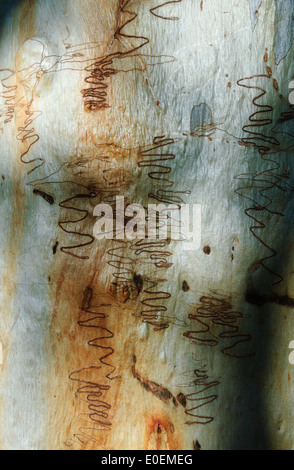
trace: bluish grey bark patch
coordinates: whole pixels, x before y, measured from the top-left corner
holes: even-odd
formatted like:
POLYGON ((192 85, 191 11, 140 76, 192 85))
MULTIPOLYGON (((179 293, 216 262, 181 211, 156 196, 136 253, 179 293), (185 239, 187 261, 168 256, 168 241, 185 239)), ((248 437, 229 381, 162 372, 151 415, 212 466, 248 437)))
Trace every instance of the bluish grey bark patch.
POLYGON ((251 17, 252 27, 252 29, 254 29, 258 21, 258 10, 261 4, 261 1, 263 0, 249 0, 251 17))
POLYGON ((194 106, 191 113, 190 124, 190 128, 192 133, 193 133, 196 127, 201 126, 205 123, 208 124, 212 124, 213 119, 211 110, 207 104, 203 103, 202 104, 194 106))
POLYGON ((286 56, 288 52, 291 47, 294 37, 294 4, 293 0, 276 0, 275 32, 275 43, 274 50, 276 58, 276 63, 279 64, 286 56))

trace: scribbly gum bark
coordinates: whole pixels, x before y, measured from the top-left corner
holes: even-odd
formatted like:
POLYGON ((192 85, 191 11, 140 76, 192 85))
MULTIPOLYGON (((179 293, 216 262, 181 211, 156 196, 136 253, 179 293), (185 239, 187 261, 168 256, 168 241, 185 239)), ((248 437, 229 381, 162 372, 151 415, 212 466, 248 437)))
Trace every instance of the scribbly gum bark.
MULTIPOLYGON (((169 450, 293 448, 293 373, 288 361, 288 346, 293 337, 293 241, 291 222, 293 211, 293 107, 288 102, 289 84, 292 79, 292 40, 284 40, 291 27, 285 6, 270 0, 178 0, 163 2, 156 0, 14 0, 9 8, 0 6, 0 139, 2 168, 0 176, 4 214, 1 222, 3 247, 0 334, 4 355, 0 371, 0 440, 2 449, 118 449, 169 450), (202 246, 186 252, 177 240, 97 240, 93 235, 95 206, 109 203, 116 217, 116 196, 125 197, 125 204, 176 204, 202 204, 202 246)), ((291 2, 283 2, 292 13, 291 2)))

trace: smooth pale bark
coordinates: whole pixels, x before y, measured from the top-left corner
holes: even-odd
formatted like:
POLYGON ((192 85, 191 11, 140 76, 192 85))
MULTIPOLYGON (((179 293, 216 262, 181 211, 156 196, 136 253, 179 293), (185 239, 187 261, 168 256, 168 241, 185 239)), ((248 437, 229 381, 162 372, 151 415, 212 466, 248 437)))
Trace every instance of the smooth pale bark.
POLYGON ((289 84, 293 78, 293 30, 291 1, 181 0, 165 3, 158 0, 15 0, 1 7, 0 32, 0 101, 2 277, 0 335, 4 361, 0 368, 0 441, 2 449, 289 449, 293 448, 293 368, 288 344, 294 339, 293 230, 293 108, 289 102, 289 84), (102 203, 115 207, 115 196, 124 196, 126 204, 202 204, 201 248, 185 251, 181 241, 96 240, 93 236, 95 205, 102 203))

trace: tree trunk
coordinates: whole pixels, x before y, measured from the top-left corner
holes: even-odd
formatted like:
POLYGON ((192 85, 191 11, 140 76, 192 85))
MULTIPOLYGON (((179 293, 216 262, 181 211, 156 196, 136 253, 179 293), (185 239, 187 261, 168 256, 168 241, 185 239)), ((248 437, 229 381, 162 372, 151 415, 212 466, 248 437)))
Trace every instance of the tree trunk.
MULTIPOLYGON (((0 4, 0 116, 2 215, 1 363, 0 437, 1 449, 156 449, 160 450, 293 449, 293 363, 290 341, 294 340, 293 229, 293 104, 290 83, 293 79, 293 2, 289 0, 86 0, 16 0, 0 4), (120 206, 141 205, 145 212, 136 228, 154 221, 147 205, 172 205, 168 218, 154 222, 159 229, 172 222, 175 232, 152 240, 133 232, 136 220, 120 206), (97 234, 98 208, 111 209, 118 237, 97 234), (195 206, 193 241, 183 241, 184 226, 177 222, 182 205, 195 206)), ((112 221, 105 214, 105 230, 112 221)))

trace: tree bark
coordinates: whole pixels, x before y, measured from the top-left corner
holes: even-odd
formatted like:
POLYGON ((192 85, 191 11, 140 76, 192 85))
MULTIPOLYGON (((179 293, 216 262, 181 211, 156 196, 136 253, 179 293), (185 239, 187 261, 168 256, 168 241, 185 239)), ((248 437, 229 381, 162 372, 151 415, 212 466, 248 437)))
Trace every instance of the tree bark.
MULTIPOLYGON (((2 449, 136 449, 180 450, 293 449, 293 368, 290 343, 294 339, 293 230, 293 106, 289 100, 293 75, 293 6, 290 0, 177 0, 166 2, 155 0, 15 0, 0 6, 0 109, 2 237, 1 346, 0 444, 2 449), (96 221, 94 207, 107 203, 118 218, 117 197, 124 197, 124 205, 139 204, 147 210, 148 204, 174 205, 174 214, 185 204, 201 206, 201 218, 194 222, 202 240, 186 245, 172 236, 160 240, 136 239, 96 239, 93 232, 96 221)), ((118 220, 124 230, 132 217, 124 215, 118 220)))

